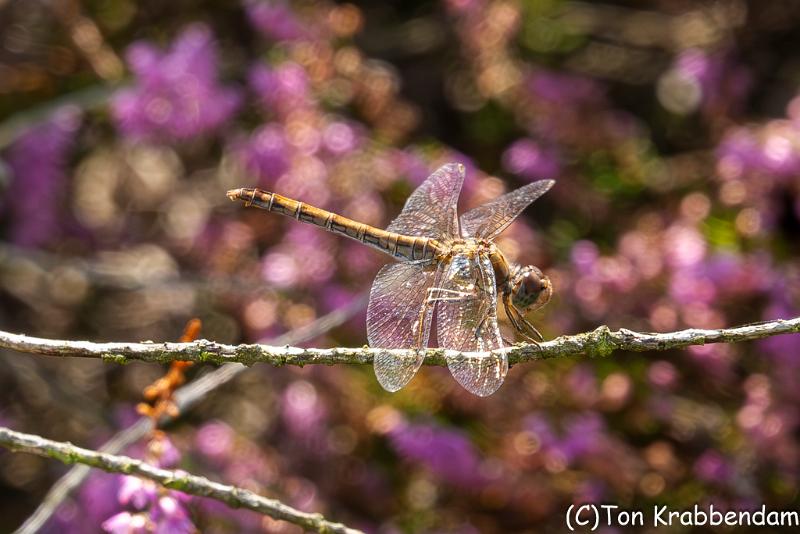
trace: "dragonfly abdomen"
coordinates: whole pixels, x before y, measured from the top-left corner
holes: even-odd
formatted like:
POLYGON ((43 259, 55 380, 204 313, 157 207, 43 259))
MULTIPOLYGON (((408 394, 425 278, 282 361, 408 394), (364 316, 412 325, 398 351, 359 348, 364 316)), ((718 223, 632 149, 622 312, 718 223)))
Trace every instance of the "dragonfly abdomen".
POLYGON ((434 259, 439 242, 427 237, 408 236, 373 227, 308 204, 264 190, 249 188, 229 190, 227 196, 232 200, 241 200, 246 204, 294 218, 299 221, 323 228, 333 233, 353 239, 394 257, 412 261, 434 259))

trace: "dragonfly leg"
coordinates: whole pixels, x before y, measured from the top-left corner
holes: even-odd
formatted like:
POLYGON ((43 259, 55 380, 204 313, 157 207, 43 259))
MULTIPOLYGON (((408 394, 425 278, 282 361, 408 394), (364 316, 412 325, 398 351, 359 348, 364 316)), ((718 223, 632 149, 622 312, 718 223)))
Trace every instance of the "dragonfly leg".
POLYGON ((434 302, 437 301, 465 301, 474 299, 475 295, 471 293, 462 291, 453 290, 442 288, 428 288, 428 293, 426 301, 434 302), (435 292, 439 292, 437 296, 433 296, 435 292))
POLYGON ((432 288, 427 288, 427 296, 420 309, 419 315, 417 323, 418 324, 416 336, 416 348, 419 352, 424 348, 423 343, 425 331, 425 317, 431 306, 440 301, 458 301, 469 300, 473 298, 469 293, 456 291, 443 288, 432 288), (434 292, 440 292, 448 296, 444 297, 440 296, 434 296, 434 292))
POLYGON ((544 339, 540 332, 532 325, 514 305, 512 301, 509 293, 504 293, 503 298, 503 302, 508 316, 514 327, 526 340, 535 344, 544 339))
POLYGON ((543 335, 539 332, 537 328, 524 317, 519 310, 516 310, 519 315, 519 318, 524 326, 535 336, 534 342, 540 341, 544 341, 543 335))
POLYGON ((511 298, 509 293, 505 292, 503 295, 503 302, 506 313, 507 316, 515 330, 522 333, 522 328, 517 318, 517 315, 513 312, 515 311, 511 302, 511 298))
POLYGON ((421 259, 417 260, 412 260, 404 261, 403 264, 408 265, 421 265, 423 266, 432 264, 434 260, 428 259, 421 259))
POLYGON ((428 294, 421 307, 420 310, 417 323, 418 327, 417 328, 415 348, 419 354, 425 347, 423 342, 425 338, 426 315, 429 309, 438 300, 431 297, 431 290, 436 288, 428 288, 427 292, 428 294))
MULTIPOLYGON (((491 311, 487 311, 483 318, 475 330, 475 335, 476 339, 480 339, 483 335, 483 329, 486 323, 492 316, 491 311)), ((502 338, 503 342, 509 345, 514 345, 506 339, 502 338)))
POLYGON ((423 343, 425 331, 425 318, 430 302, 426 299, 421 307, 419 316, 418 321, 418 325, 416 343, 416 348, 420 352, 423 348, 423 343))

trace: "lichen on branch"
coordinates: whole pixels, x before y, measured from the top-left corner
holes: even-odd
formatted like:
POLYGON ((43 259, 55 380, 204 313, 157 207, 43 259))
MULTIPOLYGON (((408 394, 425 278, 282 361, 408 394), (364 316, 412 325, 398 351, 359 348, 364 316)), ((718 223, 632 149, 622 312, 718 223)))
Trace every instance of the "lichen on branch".
MULTIPOLYGON (((411 356, 414 349, 342 348, 307 348, 250 344, 232 345, 203 340, 185 343, 96 343, 84 341, 51 340, 0 331, 0 347, 22 352, 62 357, 78 357, 99 358, 105 361, 122 364, 132 361, 140 361, 166 363, 177 361, 206 362, 218 364, 236 362, 244 364, 265 363, 277 366, 290 365, 301 366, 315 364, 369 364, 377 353, 391 352, 399 356, 411 356)), ((617 350, 640 352, 668 350, 713 343, 734 343, 759 339, 771 336, 800 332, 800 317, 788 319, 779 319, 720 329, 689 329, 664 333, 642 333, 626 329, 612 330, 606 326, 601 326, 592 331, 559 337, 540 343, 517 344, 504 349, 511 364, 521 363, 557 357, 580 356, 606 356, 617 350)), ((425 351, 427 365, 446 365, 446 356, 469 358, 480 357, 480 353, 461 353, 433 347, 425 351)))
POLYGON ((234 508, 246 508, 274 518, 296 524, 307 530, 327 534, 360 534, 361 531, 325 519, 321 514, 302 512, 276 500, 267 498, 245 489, 212 481, 204 477, 177 470, 162 469, 130 457, 113 455, 79 447, 67 442, 57 442, 35 435, 18 432, 0 426, 0 445, 13 451, 30 453, 55 459, 66 464, 83 464, 110 472, 132 475, 151 480, 167 488, 198 496, 211 498, 222 502, 234 508))

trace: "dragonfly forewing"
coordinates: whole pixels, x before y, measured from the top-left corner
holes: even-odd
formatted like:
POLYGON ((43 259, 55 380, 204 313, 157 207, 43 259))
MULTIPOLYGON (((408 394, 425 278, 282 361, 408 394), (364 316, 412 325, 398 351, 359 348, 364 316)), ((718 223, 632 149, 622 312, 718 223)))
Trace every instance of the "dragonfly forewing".
POLYGON ((513 222, 520 213, 528 206, 551 188, 556 183, 552 180, 541 180, 522 187, 475 208, 463 214, 460 219, 461 233, 463 237, 473 237, 491 241, 513 222))
POLYGON ((465 175, 464 165, 452 163, 442 166, 428 177, 412 194, 407 200, 402 212, 391 223, 387 228, 388 231, 413 236, 433 237, 439 239, 459 236, 457 209, 458 199, 465 175))
POLYGON ((452 375, 465 388, 476 395, 487 396, 497 390, 503 382, 508 370, 507 357, 503 352, 488 353, 504 347, 497 320, 497 292, 492 264, 488 256, 480 254, 469 255, 462 254, 454 256, 447 266, 442 269, 444 273, 436 289, 432 290, 437 302, 437 338, 440 346, 464 352, 483 352, 479 355, 447 357, 447 362, 452 375))
POLYGON ((400 389, 410 381, 416 373, 424 360, 424 355, 421 349, 427 347, 432 320, 433 306, 427 303, 429 289, 433 286, 436 279, 436 271, 414 263, 387 264, 380 270, 372 286, 367 313, 367 330, 369 343, 372 348, 401 349, 419 349, 415 355, 406 358, 389 353, 378 353, 374 359, 374 369, 379 383, 387 390, 392 392, 400 389))

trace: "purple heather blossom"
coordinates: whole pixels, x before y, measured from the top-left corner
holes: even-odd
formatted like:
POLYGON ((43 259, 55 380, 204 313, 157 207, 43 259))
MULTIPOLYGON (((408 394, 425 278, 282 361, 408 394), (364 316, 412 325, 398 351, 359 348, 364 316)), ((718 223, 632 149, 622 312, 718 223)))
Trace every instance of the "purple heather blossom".
POLYGON ((507 171, 521 176, 531 180, 555 178, 560 172, 560 165, 558 157, 553 150, 547 149, 532 139, 524 138, 514 142, 503 154, 503 166, 507 171))
POLYGON ((308 75, 302 66, 293 62, 285 62, 273 68, 262 65, 258 65, 251 69, 249 76, 249 84, 257 96, 261 104, 266 111, 276 113, 283 116, 300 108, 307 107, 312 101, 310 90, 310 83, 308 75))
POLYGON ((389 432, 389 441, 396 452, 407 460, 423 465, 436 476, 452 484, 467 487, 479 487, 483 482, 480 470, 482 460, 479 452, 465 434, 455 429, 446 428, 432 423, 422 424, 401 423, 389 432))
POLYGON ((347 121, 334 121, 327 125, 322 133, 322 144, 328 152, 335 156, 340 156, 351 152, 357 148, 361 142, 360 133, 355 125, 347 121))
POLYGON ((591 454, 597 451, 604 441, 605 423, 602 417, 596 413, 591 412, 588 412, 572 417, 566 421, 564 436, 559 445, 560 450, 569 463, 580 457, 591 454))
POLYGON ((145 534, 150 531, 148 524, 149 522, 147 516, 139 513, 135 514, 128 512, 120 512, 102 523, 103 530, 112 534, 145 534))
POLYGON ((745 69, 733 66, 724 53, 709 53, 700 49, 693 48, 682 51, 676 58, 670 73, 684 86, 681 94, 693 96, 693 100, 687 101, 687 112, 699 107, 710 112, 716 111, 720 104, 730 103, 737 107, 746 95, 750 85, 750 75, 745 69))
POLYGON ((576 490, 576 495, 573 502, 580 503, 595 503, 604 501, 610 490, 602 479, 589 479, 580 483, 576 490))
POLYGON ((104 520, 119 510, 119 502, 117 496, 122 477, 106 473, 94 472, 80 488, 76 502, 79 511, 74 513, 67 521, 59 521, 59 528, 66 528, 65 522, 76 527, 78 532, 82 528, 94 528, 104 520))
POLYGON ((183 502, 179 499, 170 495, 166 495, 159 498, 157 504, 151 512, 152 517, 156 524, 155 534, 190 534, 197 531, 183 502))
POLYGON ((181 459, 181 453, 167 436, 162 434, 156 439, 152 440, 148 446, 150 452, 156 459, 155 464, 160 467, 165 468, 173 468, 177 466, 181 459))
MULTIPOLYGON (((687 348, 687 353, 698 366, 710 377, 720 384, 724 384, 732 379, 732 366, 730 350, 729 346, 722 344, 714 345, 692 346, 687 348)), ((716 327, 723 326, 717 324, 693 323, 688 321, 690 326, 704 328, 716 327)))
POLYGON ((223 460, 232 452, 235 441, 235 437, 233 429, 223 422, 217 421, 213 421, 203 425, 198 431, 195 438, 195 442, 198 449, 202 454, 212 459, 223 460))
POLYGON ((58 207, 67 184, 65 169, 69 151, 73 145, 76 132, 81 122, 80 111, 71 107, 61 109, 49 121, 26 132, 11 145, 8 152, 8 161, 12 178, 3 208, 8 214, 10 221, 10 240, 18 245, 26 247, 37 247, 57 237, 60 229, 58 207))
POLYGON ((128 475, 121 477, 121 482, 118 493, 118 499, 120 504, 125 505, 129 505, 138 510, 142 510, 149 507, 155 500, 157 496, 157 488, 153 482, 137 477, 128 475))
POLYGON ((315 157, 300 157, 290 171, 283 175, 275 182, 274 189, 291 198, 300 199, 312 205, 323 207, 328 203, 331 193, 327 167, 321 160, 315 157))
POLYGON ((650 366, 647 373, 648 379, 654 386, 662 388, 670 388, 675 385, 678 379, 678 371, 672 363, 662 360, 652 363, 650 366))
POLYGON ((774 175, 780 177, 793 178, 800 170, 800 129, 796 123, 786 120, 776 120, 767 123, 761 134, 761 163, 765 170, 774 175))
MULTIPOLYGON (((117 495, 118 503, 131 508, 138 513, 133 513, 126 511, 116 514, 103 523, 103 529, 113 533, 143 532, 172 533, 188 533, 197 532, 184 505, 192 499, 188 495, 178 492, 161 490, 153 481, 133 476, 121 476, 117 495)), ((180 460, 180 454, 165 435, 159 433, 149 441, 147 461, 161 467, 172 467, 180 460)))
POLYGON ((334 282, 326 285, 321 294, 322 306, 325 311, 328 312, 346 307, 358 296, 358 292, 334 282))
POLYGON ((696 49, 688 49, 678 55, 671 69, 667 71, 660 81, 659 89, 660 97, 664 106, 676 113, 685 114, 696 111, 703 104, 714 100, 717 95, 722 75, 721 64, 702 50, 696 49))
POLYGON ((638 281, 638 274, 629 259, 618 254, 617 256, 609 256, 600 258, 597 263, 597 267, 594 275, 598 281, 618 292, 624 293, 633 289, 638 281))
POLYGON ((531 414, 524 419, 524 426, 526 430, 535 436, 539 443, 540 449, 545 450, 558 444, 558 438, 549 421, 542 414, 531 414))
POLYGON ((321 428, 320 424, 325 418, 325 406, 321 401, 315 387, 307 381, 301 380, 290 384, 283 393, 281 405, 281 417, 291 433, 297 436, 308 436, 316 434, 321 428))
POLYGON ((677 224, 667 229, 664 238, 664 249, 663 253, 668 263, 675 268, 685 268, 696 265, 702 261, 706 254, 707 244, 700 232, 695 228, 688 226, 677 224))
POLYGON ((593 369, 589 365, 579 364, 570 370, 566 377, 565 384, 567 390, 572 398, 579 404, 588 406, 594 403, 598 399, 599 393, 596 376, 593 369))
POLYGON ((598 83, 590 79, 551 71, 539 70, 528 77, 527 88, 536 98, 544 100, 554 105, 567 106, 577 106, 592 103, 602 102, 604 98, 603 90, 598 83))
POLYGON ((571 250, 571 260, 578 273, 585 275, 592 273, 596 269, 596 264, 600 256, 598 247, 595 243, 586 240, 582 240, 574 243, 571 250))
MULTIPOLYGON (((786 391, 794 397, 800 396, 795 385, 797 372, 800 367, 800 336, 794 335, 786 335, 782 336, 772 336, 759 341, 758 345, 777 362, 778 367, 786 371, 778 374, 777 380, 785 385, 786 391)), ((799 287, 796 281, 782 274, 778 274, 774 276, 773 286, 769 292, 769 302, 761 317, 765 320, 783 319, 797 316, 800 308, 797 301, 793 301, 793 289, 799 287)))
POLYGON ((703 265, 705 273, 713 282, 721 293, 728 295, 743 295, 766 292, 774 277, 769 266, 769 258, 762 255, 743 256, 737 254, 720 252, 707 259, 703 265))
POLYGON ((707 482, 718 483, 725 483, 730 479, 733 473, 731 467, 726 459, 718 452, 712 449, 708 449, 697 459, 694 465, 694 472, 698 478, 707 482))
POLYGON ((341 244, 339 250, 339 256, 347 258, 348 272, 357 279, 366 276, 374 276, 382 264, 382 258, 373 250, 358 243, 348 241, 341 244))
POLYGON ((743 175, 758 169, 762 167, 762 155, 758 139, 749 129, 743 127, 731 128, 716 149, 719 173, 724 178, 739 178, 743 175))
POLYGON ((601 416, 591 411, 565 419, 562 431, 559 435, 545 417, 539 414, 532 414, 525 418, 524 425, 525 429, 533 434, 539 442, 541 451, 550 456, 562 458, 565 462, 570 463, 584 456, 596 453, 605 444, 605 422, 601 416))
POLYGON ((270 186, 275 180, 289 169, 289 146, 286 140, 283 128, 279 123, 268 123, 254 131, 248 139, 235 144, 235 148, 248 171, 254 173, 258 176, 260 186, 270 186))
POLYGON ((391 152, 390 158, 391 164, 396 170, 397 175, 404 177, 415 186, 419 185, 430 175, 430 169, 428 163, 419 155, 413 152, 406 150, 396 150, 391 152))
POLYGON ((717 148, 718 172, 724 179, 740 178, 749 174, 763 175, 779 181, 792 180, 800 171, 800 125, 795 120, 777 119, 768 122, 760 128, 749 128, 739 127, 729 130, 717 148))
POLYGON ((335 246, 330 235, 316 228, 305 225, 294 225, 287 231, 282 243, 272 248, 264 257, 262 261, 262 271, 264 279, 278 287, 287 288, 292 287, 315 286, 328 281, 333 275, 333 257, 335 246))
POLYGON ((301 39, 308 35, 308 31, 295 16, 287 2, 279 0, 262 1, 258 0, 244 0, 244 5, 250 24, 267 38, 277 41, 289 41, 301 39))
POLYGON ((214 131, 230 119, 240 104, 240 96, 237 90, 220 86, 217 79, 216 50, 211 32, 207 27, 197 24, 187 28, 178 36, 167 52, 162 53, 149 43, 139 42, 132 45, 127 50, 126 59, 136 79, 132 86, 117 92, 112 103, 112 112, 119 129, 126 135, 135 139, 160 139, 186 140, 214 131))
POLYGON ((715 299, 717 294, 716 288, 712 280, 703 273, 699 265, 697 268, 688 268, 677 270, 670 279, 668 291, 673 300, 682 304, 688 304, 698 302, 708 304, 712 303, 715 299))
POLYGON ((183 493, 171 491, 161 492, 156 484, 149 480, 144 480, 131 476, 124 476, 119 490, 118 499, 120 504, 133 507, 138 513, 122 512, 113 516, 103 523, 103 528, 110 532, 139 532, 137 529, 142 522, 147 525, 147 532, 170 533, 190 533, 196 531, 185 505, 192 499, 183 493))
POLYGON ((685 304, 700 302, 710 306, 721 296, 731 297, 761 293, 767 289, 772 277, 766 259, 760 256, 745 257, 729 253, 717 253, 698 263, 676 269, 672 274, 669 284, 669 293, 675 301, 685 304))

